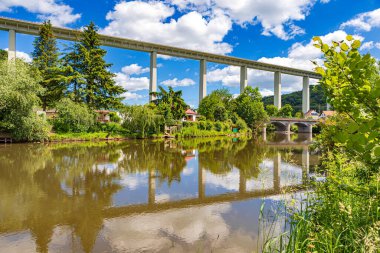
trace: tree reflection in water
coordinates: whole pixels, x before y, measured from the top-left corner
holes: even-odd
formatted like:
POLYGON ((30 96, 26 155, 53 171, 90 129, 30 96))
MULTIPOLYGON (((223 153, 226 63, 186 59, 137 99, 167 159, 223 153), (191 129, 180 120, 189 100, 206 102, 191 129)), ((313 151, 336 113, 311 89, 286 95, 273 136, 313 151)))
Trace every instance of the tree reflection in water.
POLYGON ((273 155, 269 148, 248 139, 242 139, 235 141, 229 138, 214 138, 208 139, 166 140, 132 140, 125 142, 111 142, 40 145, 34 144, 17 144, 0 148, 0 235, 29 229, 35 240, 37 252, 48 252, 48 246, 55 228, 60 225, 69 225, 74 234, 80 239, 83 251, 91 252, 104 223, 104 210, 113 205, 113 196, 124 187, 119 180, 127 175, 137 173, 153 173, 160 183, 167 182, 169 186, 175 181, 180 182, 182 172, 186 166, 186 156, 197 149, 200 168, 207 170, 215 174, 226 174, 235 168, 239 169, 246 179, 257 177, 260 173, 259 165, 264 158, 273 155))

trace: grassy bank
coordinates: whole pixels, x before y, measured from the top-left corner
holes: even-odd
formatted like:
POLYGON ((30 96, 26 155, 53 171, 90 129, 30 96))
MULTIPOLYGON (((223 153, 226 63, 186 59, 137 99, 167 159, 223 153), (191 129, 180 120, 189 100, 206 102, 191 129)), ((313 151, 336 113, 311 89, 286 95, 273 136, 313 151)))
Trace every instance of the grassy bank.
POLYGON ((53 133, 49 135, 49 137, 48 141, 52 142, 69 141, 89 141, 106 140, 110 140, 115 139, 113 140, 127 139, 127 137, 123 135, 114 133, 100 132, 95 132, 93 133, 53 133))

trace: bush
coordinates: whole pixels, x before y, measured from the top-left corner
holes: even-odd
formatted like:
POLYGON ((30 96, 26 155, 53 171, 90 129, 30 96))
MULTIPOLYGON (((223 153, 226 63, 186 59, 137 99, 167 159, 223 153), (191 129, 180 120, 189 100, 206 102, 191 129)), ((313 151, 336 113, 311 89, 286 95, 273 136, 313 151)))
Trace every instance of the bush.
POLYGON ((155 111, 147 106, 127 106, 123 112, 123 118, 125 119, 122 125, 129 133, 137 137, 146 137, 147 135, 158 134, 162 131, 165 121, 164 117, 160 115, 155 114, 155 111))
POLYGON ((121 119, 117 114, 116 112, 110 112, 109 117, 110 115, 110 120, 111 122, 120 123, 121 119))
POLYGON ((246 130, 248 127, 245 121, 239 117, 238 117, 235 123, 237 127, 241 130, 246 130))
POLYGON ((223 124, 222 123, 218 121, 219 122, 215 122, 214 125, 215 130, 219 132, 223 130, 223 124))
POLYGON ((53 120, 53 126, 55 131, 60 132, 87 132, 95 123, 95 113, 90 110, 86 105, 73 102, 73 101, 68 98, 65 98, 56 104, 56 108, 58 112, 58 116, 53 120))
POLYGON ((37 114, 33 110, 39 103, 38 93, 40 95, 43 91, 39 84, 40 78, 36 72, 27 64, 19 60, 15 60, 17 61, 10 66, 7 61, 0 61, 0 131, 4 131, 11 134, 16 140, 31 141, 41 141, 46 139, 50 128, 44 117, 37 116, 37 114))

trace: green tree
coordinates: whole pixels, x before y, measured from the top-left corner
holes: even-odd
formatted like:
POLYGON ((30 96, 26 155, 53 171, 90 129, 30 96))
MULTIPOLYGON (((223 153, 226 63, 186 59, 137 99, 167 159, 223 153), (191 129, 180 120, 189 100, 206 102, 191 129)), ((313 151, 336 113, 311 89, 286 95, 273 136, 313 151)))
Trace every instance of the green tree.
POLYGON ((59 132, 87 132, 91 126, 95 125, 95 115, 93 111, 88 108, 86 104, 77 103, 68 98, 64 98, 56 104, 56 108, 59 115, 53 120, 53 125, 55 130, 59 132))
POLYGON ((44 109, 45 111, 47 107, 58 101, 63 97, 66 86, 67 79, 64 75, 64 71, 61 60, 59 58, 59 54, 56 41, 52 31, 52 26, 50 22, 51 21, 47 21, 40 27, 39 36, 35 38, 34 43, 34 50, 32 54, 33 58, 33 64, 38 70, 42 78, 39 84, 44 88, 44 92, 40 94, 40 98, 42 102, 43 111, 44 109))
POLYGON ((122 126, 132 134, 134 134, 140 137, 145 137, 149 134, 158 134, 160 131, 164 123, 164 120, 162 116, 155 113, 155 111, 148 106, 139 106, 129 106, 125 107, 122 111, 124 121, 122 126))
POLYGON ((0 49, 0 61, 3 61, 8 59, 8 52, 6 50, 0 49))
POLYGON ((85 27, 79 42, 74 45, 71 51, 65 57, 66 65, 71 65, 73 72, 71 73, 72 81, 72 87, 73 96, 75 101, 82 101, 88 104, 89 107, 93 108, 102 109, 117 108, 122 106, 122 99, 121 94, 125 92, 124 88, 115 84, 114 77, 115 75, 108 70, 112 65, 105 62, 104 58, 106 54, 106 51, 100 47, 100 41, 98 33, 97 34, 98 29, 92 21, 90 24, 85 27))
POLYGON ((292 117, 293 113, 293 109, 291 105, 290 104, 286 104, 282 107, 281 107, 277 114, 277 116, 282 117, 288 118, 292 117))
POLYGON ((271 104, 272 105, 267 105, 266 107, 266 111, 268 115, 268 116, 273 117, 278 115, 278 111, 279 111, 277 107, 271 104))
POLYGON ((206 119, 214 121, 223 121, 227 120, 230 116, 230 111, 232 103, 232 96, 227 89, 219 89, 212 92, 202 100, 199 105, 198 112, 202 115, 206 117, 206 119))
POLYGON ((259 88, 252 88, 251 86, 247 86, 242 94, 237 97, 235 101, 236 103, 236 108, 235 110, 239 117, 241 117, 247 124, 251 128, 255 131, 263 125, 268 120, 268 116, 266 112, 262 101, 262 97, 258 89, 259 88))
POLYGON ((154 101, 159 111, 164 117, 167 122, 170 122, 172 119, 177 120, 182 119, 185 115, 185 110, 190 107, 185 103, 182 97, 182 91, 174 91, 172 87, 169 86, 167 91, 161 86, 159 86, 159 91, 150 93, 156 97, 154 101))
POLYGON ((40 101, 38 95, 43 92, 43 88, 39 85, 40 77, 30 66, 22 61, 17 60, 15 63, 9 63, 17 65, 10 68, 9 64, 6 60, 0 62, 0 131, 10 132, 16 140, 35 141, 40 141, 46 139, 50 128, 48 124, 43 116, 38 116, 34 109, 38 106, 40 101))
POLYGON ((379 172, 380 164, 380 75, 379 66, 375 59, 368 54, 364 55, 360 54, 359 50, 361 43, 359 40, 354 40, 352 36, 348 35, 345 42, 333 42, 332 47, 324 43, 319 37, 314 38, 315 46, 320 49, 324 53, 326 69, 320 66, 316 67, 317 72, 323 76, 320 82, 324 91, 328 98, 328 102, 332 105, 339 114, 339 124, 333 124, 325 130, 331 133, 326 135, 325 142, 330 143, 332 140, 335 147, 344 147, 344 151, 348 154, 350 158, 364 163, 371 172, 379 172))

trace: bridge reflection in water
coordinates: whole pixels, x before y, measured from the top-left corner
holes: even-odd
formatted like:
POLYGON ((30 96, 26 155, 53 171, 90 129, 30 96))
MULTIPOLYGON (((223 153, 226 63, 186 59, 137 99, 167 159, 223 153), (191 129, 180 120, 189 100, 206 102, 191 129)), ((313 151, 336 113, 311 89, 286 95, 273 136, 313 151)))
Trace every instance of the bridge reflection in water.
POLYGON ((0 247, 8 252, 114 252, 157 251, 196 252, 199 247, 205 252, 221 248, 242 252, 251 252, 258 243, 258 214, 262 201, 268 202, 268 212, 280 193, 296 190, 306 182, 310 164, 316 164, 316 159, 309 152, 307 145, 274 145, 275 140, 265 145, 248 140, 221 139, 194 140, 190 142, 166 142, 134 141, 119 143, 108 143, 89 145, 20 145, 2 146, 0 154, 0 195, 2 201, 0 211, 0 247))

